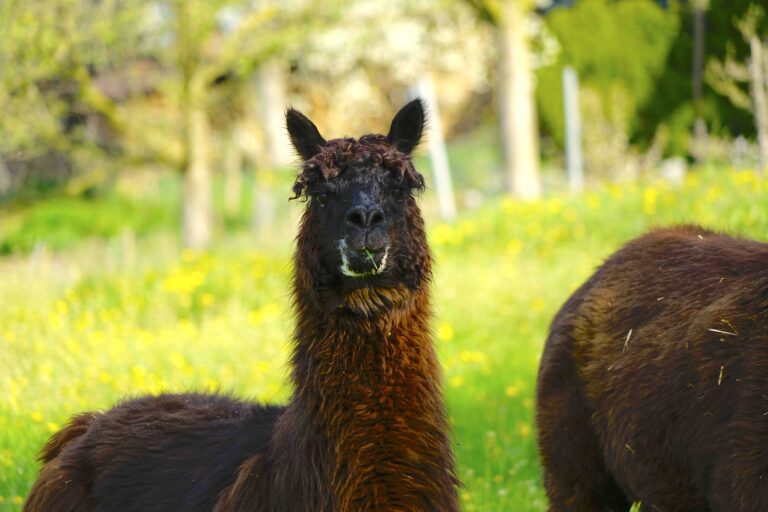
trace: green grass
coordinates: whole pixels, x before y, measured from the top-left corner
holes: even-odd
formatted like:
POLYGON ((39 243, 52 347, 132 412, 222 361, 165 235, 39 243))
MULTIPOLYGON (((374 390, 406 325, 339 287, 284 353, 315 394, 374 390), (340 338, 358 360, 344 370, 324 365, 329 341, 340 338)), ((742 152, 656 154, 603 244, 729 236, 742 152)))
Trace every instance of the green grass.
MULTIPOLYGON (((218 388, 261 400, 284 401, 288 395, 285 363, 292 320, 287 306, 291 233, 285 232, 279 240, 254 251, 244 239, 229 240, 211 253, 178 252, 173 242, 161 237, 140 239, 133 258, 123 257, 120 244, 70 249, 60 254, 0 260, 0 493, 0 511, 18 510, 39 468, 33 459, 46 438, 78 410, 108 407, 122 396, 167 390, 218 388)), ((543 511, 545 507, 536 453, 533 419, 535 375, 549 320, 568 295, 618 246, 656 224, 694 222, 764 240, 768 231, 768 183, 752 173, 712 172, 692 176, 679 188, 661 184, 610 186, 577 197, 559 196, 528 204, 502 198, 448 225, 432 222, 429 237, 436 254, 434 332, 445 375, 445 388, 459 468, 464 511, 543 511)))

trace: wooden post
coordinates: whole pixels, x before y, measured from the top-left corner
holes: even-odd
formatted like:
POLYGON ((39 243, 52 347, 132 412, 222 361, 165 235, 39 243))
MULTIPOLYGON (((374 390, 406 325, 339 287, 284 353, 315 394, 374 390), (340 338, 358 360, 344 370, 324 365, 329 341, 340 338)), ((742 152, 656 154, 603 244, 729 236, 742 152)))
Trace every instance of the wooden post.
POLYGON ((569 186, 572 192, 582 192, 584 187, 583 162, 581 139, 581 123, 579 107, 579 91, 578 76, 572 67, 568 66, 563 69, 562 78, 564 100, 565 130, 566 168, 569 186))
POLYGON ((409 92, 410 98, 421 97, 427 107, 427 135, 431 164, 434 176, 441 217, 445 221, 454 221, 457 215, 455 199, 447 152, 433 82, 430 76, 425 76, 409 92))
POLYGON ((693 0, 693 30, 694 40, 692 70, 692 92, 694 113, 693 140, 691 151, 692 155, 697 162, 703 162, 707 156, 707 127, 701 112, 701 102, 703 83, 703 75, 705 51, 705 21, 706 11, 709 6, 709 0, 693 0))
POLYGON ((284 124, 284 114, 287 103, 285 96, 285 63, 278 59, 273 59, 261 64, 255 77, 255 89, 257 93, 259 118, 264 136, 259 158, 256 162, 253 195, 253 229, 255 233, 262 234, 272 227, 275 216, 275 205, 271 188, 277 168, 285 166, 292 161, 292 152, 284 124))

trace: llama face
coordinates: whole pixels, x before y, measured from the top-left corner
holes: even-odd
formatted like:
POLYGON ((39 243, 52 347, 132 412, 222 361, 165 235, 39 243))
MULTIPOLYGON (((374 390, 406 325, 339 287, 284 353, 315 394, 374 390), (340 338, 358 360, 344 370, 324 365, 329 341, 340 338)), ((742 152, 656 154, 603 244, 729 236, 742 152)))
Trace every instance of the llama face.
POLYGON ((294 186, 296 196, 309 200, 301 231, 314 233, 311 259, 319 268, 317 273, 361 284, 386 286, 415 280, 413 262, 427 256, 415 253, 427 250, 420 214, 414 195, 424 188, 423 177, 413 169, 410 154, 420 138, 424 121, 423 107, 418 99, 402 109, 393 120, 389 135, 366 135, 357 140, 348 138, 325 141, 310 120, 292 109, 287 115, 288 127, 294 146, 304 160, 303 169, 294 186))

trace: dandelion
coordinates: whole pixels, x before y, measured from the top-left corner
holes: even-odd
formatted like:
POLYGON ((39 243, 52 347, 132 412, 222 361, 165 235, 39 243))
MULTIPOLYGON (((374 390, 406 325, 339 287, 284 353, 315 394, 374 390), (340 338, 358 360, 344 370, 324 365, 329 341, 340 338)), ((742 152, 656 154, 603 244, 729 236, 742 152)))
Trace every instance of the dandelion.
POLYGON ((518 255, 522 251, 523 245, 521 241, 517 239, 512 239, 508 241, 506 249, 509 254, 513 256, 518 255))
POLYGON ((178 269, 168 276, 162 283, 163 288, 166 292, 184 295, 188 295, 192 293, 204 283, 206 278, 206 274, 199 270, 194 270, 190 271, 182 269, 178 269))
POLYGON ((656 207, 658 195, 658 190, 653 187, 649 187, 644 190, 643 195, 643 212, 648 215, 653 215, 656 211, 656 207))
POLYGON ((449 385, 453 388, 457 388, 461 387, 464 383, 464 377, 461 375, 457 375, 452 377, 449 381, 449 385))
POLYGON ((552 214, 557 214, 561 212, 563 208, 563 201, 558 196, 547 201, 547 210, 552 214))
POLYGON ((275 303, 267 303, 259 309, 252 311, 249 315, 249 320, 252 325, 259 325, 267 321, 277 318, 281 312, 281 308, 279 304, 275 303))
POLYGON ((517 210, 517 203, 511 198, 507 197, 502 201, 501 206, 503 212, 507 215, 514 214, 517 210))
POLYGON ((476 364, 482 364, 486 362, 486 356, 484 353, 476 351, 462 351, 460 354, 460 359, 463 363, 476 364))
POLYGON ((431 233, 432 237, 432 242, 437 246, 442 246, 449 245, 454 239, 454 230, 450 225, 446 224, 440 224, 433 229, 431 233))
POLYGON ((442 322, 438 327, 437 334, 438 339, 442 341, 449 341, 453 339, 455 333, 453 328, 450 324, 446 322, 442 322))
POLYGON ((214 300, 214 296, 210 293, 203 293, 200 297, 200 301, 202 306, 204 307, 208 307, 213 304, 214 300))
POLYGON ((546 306, 546 304, 544 300, 538 297, 535 297, 531 302, 531 309, 536 312, 540 312, 544 310, 546 306))
POLYGON ((528 236, 535 239, 541 235, 542 231, 542 227, 540 223, 533 221, 527 225, 526 230, 528 236))
POLYGON ((508 386, 505 391, 506 396, 510 397, 511 398, 515 398, 520 395, 520 391, 519 387, 512 385, 514 386, 508 386))
POLYGON ((64 301, 60 300, 56 302, 55 306, 55 310, 59 315, 63 316, 67 315, 67 314, 69 310, 68 304, 64 301))
POLYGON ((732 174, 733 182, 740 185, 753 185, 760 181, 757 173, 753 170, 747 169, 736 173, 732 174))

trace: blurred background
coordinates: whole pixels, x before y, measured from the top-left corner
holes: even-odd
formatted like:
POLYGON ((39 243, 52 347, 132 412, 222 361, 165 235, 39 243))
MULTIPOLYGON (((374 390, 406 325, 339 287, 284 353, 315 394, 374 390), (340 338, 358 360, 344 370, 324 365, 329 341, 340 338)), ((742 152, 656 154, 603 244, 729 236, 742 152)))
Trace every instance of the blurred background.
POLYGON ((287 140, 282 114, 289 104, 309 115, 326 138, 386 132, 394 112, 410 98, 423 97, 430 107, 430 130, 415 162, 430 187, 421 200, 437 259, 434 331, 442 361, 466 510, 544 510, 532 417, 536 367, 549 320, 565 298, 622 242, 657 224, 693 222, 763 240, 768 226, 768 7, 759 0, 358 0, 349 2, 292 0, 2 0, 0 12, 0 510, 19 510, 38 468, 34 457, 45 439, 79 409, 107 407, 122 396, 188 389, 220 389, 262 400, 284 401, 289 394, 285 364, 292 324, 288 286, 291 244, 302 203, 288 201, 298 162, 287 140))

